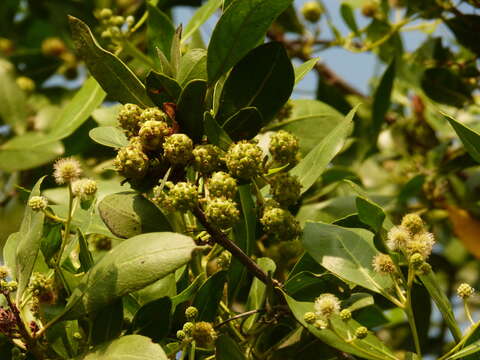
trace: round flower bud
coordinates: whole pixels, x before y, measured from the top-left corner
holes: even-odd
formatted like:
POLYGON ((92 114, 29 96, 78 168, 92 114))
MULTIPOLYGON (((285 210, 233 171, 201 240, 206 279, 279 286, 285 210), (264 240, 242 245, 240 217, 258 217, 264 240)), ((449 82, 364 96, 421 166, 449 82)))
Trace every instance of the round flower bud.
POLYGON ((340 309, 340 302, 338 298, 334 295, 329 293, 326 293, 321 295, 316 299, 314 304, 315 312, 318 317, 326 318, 327 320, 331 316, 339 313, 340 309))
POLYGON ((0 280, 4 280, 8 277, 10 273, 10 269, 6 266, 2 266, 4 265, 0 266, 0 280))
POLYGON ((401 226, 405 229, 410 232, 411 236, 412 235, 418 234, 424 231, 424 224, 422 219, 417 214, 411 213, 413 214, 408 214, 403 217, 402 219, 401 226))
POLYGON ((54 165, 54 173, 53 175, 57 184, 63 184, 70 183, 76 180, 80 177, 82 171, 80 165, 78 161, 72 158, 64 158, 57 161, 54 165))
POLYGON ((138 105, 134 104, 125 104, 119 112, 117 118, 119 127, 123 129, 127 137, 132 137, 137 135, 139 131, 141 123, 141 119, 142 109, 138 105))
POLYGON ((29 199, 28 204, 28 206, 34 211, 39 211, 44 210, 46 209, 48 205, 48 201, 45 197, 41 196, 33 196, 29 199))
POLYGON ((202 321, 196 323, 192 332, 192 337, 200 347, 207 347, 211 345, 215 340, 217 335, 211 323, 202 321))
POLYGON ((361 9, 362 14, 366 17, 371 17, 369 18, 375 17, 376 14, 378 10, 378 4, 374 1, 369 1, 365 3, 364 3, 361 9))
POLYGON ((60 38, 56 37, 51 37, 44 40, 43 41, 41 45, 41 48, 43 55, 48 56, 52 56, 57 57, 63 54, 67 49, 64 43, 60 38))
POLYGON ((170 212, 176 211, 175 210, 175 202, 173 198, 165 193, 161 186, 156 186, 153 190, 153 195, 152 201, 165 211, 170 212))
POLYGON ((386 275, 389 274, 393 274, 396 270, 395 264, 394 263, 390 256, 385 254, 378 254, 373 258, 372 265, 374 270, 378 273, 386 275))
POLYGON ((362 325, 355 330, 355 337, 358 339, 364 339, 368 334, 368 329, 362 325))
POLYGON ((100 10, 99 15, 100 18, 105 20, 106 19, 110 18, 113 14, 111 9, 107 8, 104 8, 100 10))
POLYGON ((226 229, 231 227, 240 220, 240 213, 236 205, 232 200, 224 198, 214 198, 207 202, 205 211, 205 215, 207 219, 211 224, 220 229, 226 229))
POLYGON ((231 174, 236 177, 244 179, 249 179, 261 174, 263 170, 262 159, 263 161, 263 153, 261 149, 258 145, 245 141, 240 141, 230 147, 226 155, 226 164, 231 174))
POLYGON ((317 318, 314 312, 306 312, 304 315, 304 321, 309 324, 314 324, 317 318))
POLYGON ((475 289, 468 284, 466 283, 462 283, 457 289, 457 294, 460 298, 464 299, 468 298, 474 294, 475 290, 475 289))
POLYGON ((307 1, 303 6, 301 10, 301 12, 304 18, 308 21, 313 23, 317 22, 320 18, 323 12, 324 11, 322 7, 318 2, 319 1, 307 1))
POLYGON ((175 209, 181 211, 186 211, 192 209, 197 204, 198 200, 198 194, 197 187, 193 184, 185 182, 177 182, 170 190, 168 196, 172 199, 175 209))
POLYGON ((148 150, 154 151, 157 150, 161 150, 164 142, 165 138, 171 134, 171 129, 166 122, 162 121, 151 120, 147 120, 142 123, 138 134, 143 147, 148 150))
POLYGON ((237 191, 237 183, 235 179, 228 174, 224 172, 217 172, 212 174, 211 178, 208 180, 207 184, 210 195, 214 197, 223 197, 233 199, 237 191))
POLYGON ((432 270, 431 265, 425 262, 419 267, 418 272, 418 273, 422 275, 426 275, 430 273, 432 270))
POLYGON ((163 146, 164 150, 164 154, 166 158, 170 163, 184 165, 192 158, 193 144, 192 140, 188 136, 184 134, 174 134, 166 138, 163 146))
POLYGON ((423 256, 419 253, 414 253, 409 259, 410 265, 411 263, 414 269, 418 269, 421 267, 425 260, 423 256))
POLYGON ((388 233, 387 237, 388 239, 387 241, 387 245, 391 251, 397 251, 405 249, 407 243, 410 241, 411 237, 408 231, 405 229, 401 227, 393 227, 388 233))
POLYGON ((282 206, 287 207, 296 203, 300 197, 301 185, 298 180, 297 176, 293 176, 287 173, 281 173, 272 177, 271 188, 271 193, 274 199, 282 206))
POLYGON ((191 335, 195 326, 195 324, 191 322, 186 322, 183 326, 182 331, 187 335, 191 335))
POLYGON ((322 330, 327 329, 329 326, 329 322, 324 319, 317 319, 314 324, 315 328, 322 330))
POLYGON ((97 184, 95 180, 91 179, 81 179, 74 181, 72 184, 72 192, 74 196, 79 197, 83 199, 88 199, 92 197, 97 191, 97 184))
POLYGON ((185 313, 185 317, 186 315, 187 320, 191 321, 195 320, 198 315, 198 310, 197 308, 193 306, 189 306, 186 310, 185 313))
POLYGON ((288 163, 293 165, 296 161, 296 158, 299 148, 298 140, 295 136, 284 130, 280 130, 275 134, 271 136, 270 141, 269 150, 274 160, 283 165, 288 163))
POLYGON ((28 93, 30 93, 34 91, 36 86, 35 87, 35 82, 30 78, 25 76, 21 76, 16 79, 16 83, 20 89, 28 93))
POLYGON ((167 115, 162 110, 157 107, 150 107, 143 110, 140 116, 141 122, 152 121, 159 121, 166 122, 167 120, 167 115))
POLYGON ((14 50, 14 44, 11 40, 6 38, 0 37, 0 53, 7 54, 5 55, 10 55, 14 50))
POLYGON ((144 177, 148 169, 149 163, 149 159, 142 150, 141 147, 135 144, 132 144, 125 147, 121 148, 118 152, 113 164, 117 172, 126 178, 136 179, 140 179, 144 177))
POLYGON ((196 146, 193 150, 193 165, 196 170, 204 174, 213 172, 214 171, 221 167, 222 163, 220 156, 220 149, 216 146, 210 144, 206 145, 202 145, 196 146))
POLYGON ((263 215, 260 220, 266 233, 274 235, 281 240, 292 240, 296 238, 300 233, 300 226, 298 222, 289 211, 279 208, 266 208, 263 213, 263 215))
POLYGON ((433 246, 435 242, 433 234, 428 232, 424 232, 414 236, 406 245, 405 251, 409 257, 416 253, 420 254, 423 258, 425 260, 428 258, 432 251, 433 246))
POLYGON ((348 309, 344 309, 340 312, 340 316, 342 320, 347 321, 351 319, 352 318, 352 314, 350 310, 348 309))
POLYGON ((176 333, 176 337, 180 340, 184 340, 186 337, 186 333, 182 330, 178 330, 176 333))

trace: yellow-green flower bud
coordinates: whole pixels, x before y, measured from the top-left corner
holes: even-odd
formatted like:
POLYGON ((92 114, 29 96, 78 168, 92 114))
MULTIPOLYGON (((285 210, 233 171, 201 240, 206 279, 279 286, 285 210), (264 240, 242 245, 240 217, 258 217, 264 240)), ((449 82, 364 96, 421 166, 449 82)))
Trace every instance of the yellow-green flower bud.
POLYGON ((322 14, 324 11, 322 7, 318 1, 307 1, 303 6, 301 10, 302 14, 306 20, 313 23, 318 22, 322 14))
POLYGON ((139 132, 139 137, 143 147, 148 150, 155 151, 161 150, 166 137, 171 134, 171 129, 166 122, 162 121, 151 120, 147 120, 142 123, 139 132))
POLYGON ((58 57, 64 53, 67 49, 64 43, 60 38, 56 37, 49 37, 51 38, 47 38, 42 42, 41 47, 43 55, 48 56, 58 57))
POLYGON ((212 197, 224 197, 232 200, 237 192, 237 183, 235 179, 228 174, 224 172, 217 172, 213 174, 207 183, 208 191, 212 197))
POLYGON ((183 326, 182 331, 187 335, 191 335, 195 326, 195 324, 191 322, 186 322, 183 326))
POLYGON ((465 299, 470 297, 474 294, 475 290, 475 289, 468 284, 466 283, 462 283, 457 289, 457 294, 460 298, 465 299))
POLYGON ((296 238, 300 233, 300 226, 298 222, 289 211, 284 209, 278 208, 269 208, 264 209, 263 215, 260 220, 263 226, 264 231, 269 234, 276 236, 279 240, 292 240, 296 238))
POLYGON ((283 165, 288 164, 286 163, 293 164, 297 161, 296 160, 299 149, 298 139, 293 135, 286 131, 281 130, 271 136, 270 140, 269 151, 274 160, 283 165))
POLYGON ((79 179, 72 183, 72 191, 73 195, 82 199, 88 199, 92 197, 97 191, 97 184, 95 180, 91 179, 79 179))
POLYGON ((352 314, 350 310, 348 309, 344 309, 340 312, 340 316, 342 320, 347 321, 351 319, 352 318, 352 314))
POLYGON ((137 136, 140 128, 141 123, 141 119, 142 109, 138 105, 134 104, 125 104, 119 112, 117 120, 118 120, 119 127, 123 129, 128 138, 135 136, 137 136))
POLYGON ((185 182, 179 182, 174 185, 171 188, 168 195, 172 200, 173 206, 176 210, 182 211, 186 211, 191 209, 197 205, 198 201, 198 192, 197 187, 193 184, 185 182))
POLYGON ((236 205, 232 200, 224 198, 214 198, 207 202, 205 211, 205 215, 207 219, 211 224, 220 229, 226 229, 231 227, 235 224, 240 220, 240 213, 236 205))
POLYGON ((113 14, 111 9, 107 8, 102 8, 99 13, 99 17, 104 20, 109 19, 113 14))
POLYGON ((185 311, 185 315, 187 319, 187 320, 191 321, 195 320, 198 315, 198 310, 197 308, 193 306, 189 306, 185 311))
POLYGON ((375 17, 378 11, 378 6, 377 2, 372 0, 367 2, 362 5, 361 10, 362 14, 366 17, 372 18, 375 17))
POLYGON ((236 177, 244 179, 248 179, 260 175, 263 171, 263 153, 260 147, 257 145, 247 141, 240 141, 230 147, 226 155, 226 164, 231 174, 236 177))
POLYGON ((425 260, 421 254, 419 253, 414 253, 409 259, 410 265, 411 263, 414 269, 419 269, 422 264, 423 264, 425 260))
POLYGON ((216 333, 211 323, 207 322, 196 322, 192 334, 193 338, 200 347, 208 347, 212 345, 216 338, 216 333))
POLYGON ((32 210, 37 211, 45 210, 46 209, 48 205, 48 201, 45 197, 41 196, 33 196, 29 199, 28 204, 28 205, 32 210))
POLYGON ((134 144, 121 148, 118 152, 113 164, 117 172, 126 178, 136 179, 140 179, 144 177, 148 169, 149 164, 149 160, 146 154, 142 150, 140 146, 134 143, 134 144))
POLYGON ((196 170, 204 174, 210 173, 220 168, 222 164, 220 156, 220 149, 213 145, 209 144, 207 145, 202 145, 196 146, 193 150, 193 165, 196 170))
POLYGON ((304 321, 309 324, 314 324, 317 318, 314 312, 306 312, 304 315, 304 321))
POLYGON ((355 330, 355 337, 358 339, 364 339, 368 334, 368 329, 362 325, 355 330))
POLYGON ((408 231, 409 231, 412 236, 423 232, 424 230, 424 223, 420 216, 416 214, 413 213, 405 215, 402 219, 401 226, 408 231))
POLYGON ((165 139, 164 146, 163 144, 165 158, 172 164, 178 164, 183 165, 190 161, 192 157, 193 146, 193 142, 187 135, 183 134, 173 134, 165 139))
POLYGON ((140 117, 141 121, 141 122, 152 121, 160 121, 165 122, 167 121, 167 117, 166 113, 157 107, 150 107, 143 110, 140 117))
POLYGON ((186 337, 186 333, 182 330, 178 330, 176 334, 176 336, 179 340, 183 341, 186 337))
POLYGON ((278 202, 282 206, 287 207, 296 203, 300 196, 301 189, 301 185, 298 180, 298 178, 287 173, 281 173, 276 175, 272 178, 271 185, 271 193, 274 200, 278 202))
POLYGON ((329 326, 329 322, 327 320, 323 319, 317 319, 314 324, 315 328, 322 330, 327 329, 329 326))
POLYGON ((28 93, 34 92, 35 90, 35 82, 30 78, 25 76, 21 76, 16 79, 16 82, 19 88, 24 91, 28 93))

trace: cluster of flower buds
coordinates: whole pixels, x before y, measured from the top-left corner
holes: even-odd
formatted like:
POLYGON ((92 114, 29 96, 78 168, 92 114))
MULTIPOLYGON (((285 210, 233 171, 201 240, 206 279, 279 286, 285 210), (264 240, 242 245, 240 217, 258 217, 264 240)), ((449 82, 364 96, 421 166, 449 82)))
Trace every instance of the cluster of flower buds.
POLYGON ((188 342, 195 341, 198 346, 203 347, 211 347, 215 340, 217 336, 212 324, 208 322, 201 321, 197 323, 196 319, 198 315, 198 309, 190 305, 185 312, 185 316, 188 321, 184 324, 182 330, 177 330, 177 338, 183 342, 188 342))
POLYGON ((54 303, 56 299, 56 295, 54 290, 53 279, 48 277, 41 273, 35 272, 32 275, 28 288, 32 294, 39 303, 46 303, 50 304, 54 303))
POLYGON ((100 22, 102 31, 101 34, 102 38, 109 38, 115 43, 121 42, 127 35, 130 29, 134 23, 134 16, 129 16, 125 17, 120 15, 115 15, 112 10, 108 8, 104 8, 97 12, 96 16, 100 22))

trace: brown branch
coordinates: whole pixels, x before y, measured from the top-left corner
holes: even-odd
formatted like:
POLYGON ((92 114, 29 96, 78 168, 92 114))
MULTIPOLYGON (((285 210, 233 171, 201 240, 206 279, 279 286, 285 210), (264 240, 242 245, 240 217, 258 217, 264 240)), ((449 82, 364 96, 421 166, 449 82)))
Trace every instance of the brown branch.
POLYGON ((205 229, 211 236, 213 241, 226 249, 246 267, 250 273, 251 273, 261 281, 266 284, 272 284, 281 287, 281 283, 274 279, 271 279, 265 271, 264 271, 246 254, 222 232, 211 225, 207 220, 202 210, 198 207, 193 209, 193 213, 205 229))
POLYGON ((229 318, 222 322, 216 325, 215 324, 215 329, 216 329, 229 322, 241 318, 248 316, 265 311, 266 310, 260 309, 256 309, 254 310, 248 311, 234 316, 230 318, 229 318))

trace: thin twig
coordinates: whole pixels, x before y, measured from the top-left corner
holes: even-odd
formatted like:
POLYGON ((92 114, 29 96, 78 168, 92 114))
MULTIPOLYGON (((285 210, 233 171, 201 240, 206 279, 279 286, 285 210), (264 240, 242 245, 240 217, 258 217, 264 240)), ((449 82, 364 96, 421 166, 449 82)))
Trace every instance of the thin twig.
POLYGON ((248 316, 265 311, 264 309, 256 309, 254 310, 248 311, 234 316, 216 325, 215 326, 214 328, 216 329, 231 321, 248 316))

